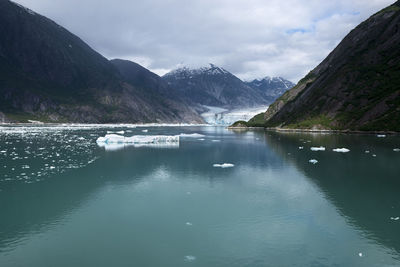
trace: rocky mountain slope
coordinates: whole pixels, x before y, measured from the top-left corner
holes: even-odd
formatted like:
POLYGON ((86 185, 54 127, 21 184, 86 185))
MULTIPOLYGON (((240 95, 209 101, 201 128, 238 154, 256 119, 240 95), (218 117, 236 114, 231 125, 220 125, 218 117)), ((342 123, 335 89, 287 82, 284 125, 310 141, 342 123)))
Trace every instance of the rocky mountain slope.
POLYGON ((282 95, 288 90, 295 86, 295 84, 281 77, 270 77, 268 76, 262 79, 256 79, 252 81, 248 82, 245 82, 246 84, 254 89, 259 90, 270 103, 274 102, 276 99, 282 95))
POLYGON ((138 75, 144 79, 133 77, 126 77, 126 73, 92 49, 80 39, 52 21, 28 9, 7 0, 0 0, 0 120, 5 121, 27 121, 27 119, 58 122, 202 122, 201 118, 184 103, 174 99, 155 97, 162 88, 157 86, 157 82, 151 82, 155 75, 143 70, 138 75))
POLYGON ((400 1, 397 2, 373 15, 350 32, 325 60, 300 81, 295 87, 288 91, 273 103, 265 114, 256 116, 248 125, 273 127, 337 129, 342 130, 385 130, 400 131, 400 1))
POLYGON ((197 69, 181 68, 170 72, 162 77, 174 91, 175 95, 193 105, 203 105, 226 108, 227 109, 234 109, 246 107, 254 107, 264 105, 271 103, 260 90, 251 87, 247 85, 241 80, 226 70, 210 63, 210 66, 197 69))

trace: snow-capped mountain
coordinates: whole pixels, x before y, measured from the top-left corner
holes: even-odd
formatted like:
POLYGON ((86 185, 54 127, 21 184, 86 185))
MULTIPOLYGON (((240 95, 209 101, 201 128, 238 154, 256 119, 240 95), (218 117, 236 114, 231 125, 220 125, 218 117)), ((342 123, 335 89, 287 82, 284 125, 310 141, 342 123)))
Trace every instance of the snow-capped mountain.
POLYGON ((295 84, 281 77, 270 77, 268 76, 262 79, 256 79, 250 82, 246 82, 247 85, 255 89, 260 91, 268 101, 272 102, 275 100, 285 92, 293 87, 295 84))
POLYGON ((195 69, 185 67, 173 70, 162 77, 170 86, 174 90, 178 97, 193 105, 203 105, 226 108, 230 110, 248 107, 254 107, 266 105, 271 103, 259 89, 250 87, 237 77, 226 70, 211 63, 209 66, 195 69))

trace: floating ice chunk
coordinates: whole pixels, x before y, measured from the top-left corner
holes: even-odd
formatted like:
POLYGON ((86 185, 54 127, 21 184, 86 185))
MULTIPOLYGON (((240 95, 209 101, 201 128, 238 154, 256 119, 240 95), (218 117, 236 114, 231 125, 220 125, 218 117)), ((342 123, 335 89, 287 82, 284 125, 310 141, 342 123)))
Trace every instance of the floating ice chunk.
POLYGON ((192 226, 193 224, 189 222, 186 222, 187 227, 188 226, 192 226))
POLYGON ((297 148, 300 150, 305 149, 303 148, 305 147, 301 146, 297 148))
POLYGON ((378 134, 377 137, 382 138, 386 137, 386 135, 382 134, 378 134))
POLYGON ((196 257, 191 255, 186 256, 184 257, 185 261, 189 261, 190 262, 196 260, 196 257))
POLYGON ((395 152, 400 152, 400 148, 396 148, 392 150, 395 152))
POLYGON ((144 129, 143 131, 142 129, 142 132, 147 133, 148 131, 148 129, 144 129))
POLYGON ((309 162, 310 163, 314 164, 318 163, 318 160, 314 159, 310 159, 309 162))
POLYGON ((365 153, 370 153, 370 151, 368 150, 366 150, 365 153))
POLYGON ((345 148, 337 148, 332 150, 335 152, 346 153, 350 151, 349 149, 345 148))
POLYGON ((374 154, 371 156, 375 157, 378 155, 374 154))
POLYGON ((206 139, 202 138, 197 139, 200 141, 204 141, 206 139))
POLYGON ((123 131, 115 131, 117 132, 111 131, 107 131, 108 134, 115 134, 113 133, 118 134, 125 134, 125 131, 121 130, 123 131))
POLYGON ((363 253, 360 252, 358 255, 360 256, 358 257, 363 257, 363 253))
POLYGON ((325 151, 325 147, 321 146, 319 147, 311 147, 310 150, 315 151, 325 151))
POLYGON ((400 217, 392 217, 389 219, 396 221, 400 219, 400 217))
POLYGON ((188 134, 182 133, 178 135, 181 137, 185 137, 198 138, 205 137, 205 135, 197 133, 188 134))
POLYGON ((215 140, 217 139, 213 140, 210 141, 214 142, 220 142, 220 140, 215 140))
POLYGON ((113 143, 120 144, 150 144, 171 143, 179 143, 179 136, 154 135, 137 135, 130 137, 126 137, 118 135, 113 134, 109 134, 104 137, 99 137, 96 142, 98 143, 115 144, 113 143))
POLYGON ((228 163, 225 163, 221 164, 213 164, 213 167, 225 168, 229 168, 234 167, 234 164, 228 163))

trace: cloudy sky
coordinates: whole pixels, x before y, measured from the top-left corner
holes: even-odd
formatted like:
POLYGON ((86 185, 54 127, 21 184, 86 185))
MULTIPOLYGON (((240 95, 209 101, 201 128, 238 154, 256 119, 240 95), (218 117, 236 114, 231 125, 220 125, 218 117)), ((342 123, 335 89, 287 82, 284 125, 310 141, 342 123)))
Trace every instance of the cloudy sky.
POLYGON ((162 75, 170 70, 183 65, 195 67, 211 63, 219 65, 246 80, 267 76, 281 76, 296 82, 326 57, 329 53, 351 29, 377 11, 396 1, 392 0, 254 0, 78 0, 16 0, 16 2, 52 19, 80 37, 95 49, 109 59, 116 58, 130 59, 162 75))

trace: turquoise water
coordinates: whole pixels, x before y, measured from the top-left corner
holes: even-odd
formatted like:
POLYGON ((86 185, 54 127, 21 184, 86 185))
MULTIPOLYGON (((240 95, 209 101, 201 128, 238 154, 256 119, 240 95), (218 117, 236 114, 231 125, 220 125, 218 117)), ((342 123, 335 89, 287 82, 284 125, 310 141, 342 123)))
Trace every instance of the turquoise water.
POLYGON ((143 133, 141 127, 0 127, 0 266, 298 266, 400 266, 400 220, 395 220, 400 214, 400 153, 392 150, 400 146, 400 136, 379 137, 355 135, 281 134, 261 131, 247 132, 230 131, 221 127, 145 127, 150 131, 143 133), (168 135, 197 133, 205 136, 182 137, 179 146, 161 147, 137 147, 129 146, 106 149, 97 145, 95 140, 109 131, 125 130, 125 137, 135 134, 163 134, 168 135), (230 163, 235 165, 231 168, 212 167, 216 164, 230 163), (325 146, 326 151, 310 151, 311 146, 325 146), (337 147, 351 149, 348 153, 332 152, 337 147), (308 163, 310 159, 318 160, 317 164, 308 163))

